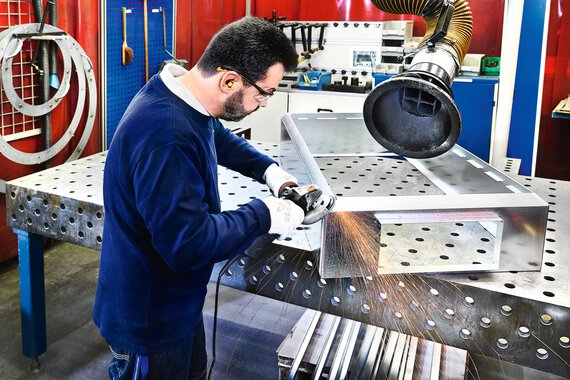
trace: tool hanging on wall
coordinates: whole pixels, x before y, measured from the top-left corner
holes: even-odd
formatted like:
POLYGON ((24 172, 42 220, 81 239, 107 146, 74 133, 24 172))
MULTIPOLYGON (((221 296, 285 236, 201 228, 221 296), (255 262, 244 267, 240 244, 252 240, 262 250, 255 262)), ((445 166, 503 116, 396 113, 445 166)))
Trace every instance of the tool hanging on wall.
POLYGON ((148 82, 149 78, 149 63, 148 40, 148 17, 147 0, 143 0, 143 14, 144 34, 144 38, 145 60, 145 83, 148 82))
POLYGON ((122 65, 129 65, 132 61, 134 54, 133 50, 127 44, 127 11, 126 7, 122 7, 122 20, 123 32, 122 55, 122 65))
MULTIPOLYGON (((50 71, 49 82, 51 87, 56 90, 60 88, 60 83, 58 75, 58 49, 56 44, 52 42, 50 46, 50 61, 49 59, 50 71)), ((57 0, 52 0, 52 4, 50 7, 49 18, 50 16, 50 24, 56 28, 58 23, 57 18, 57 0)))
POLYGON ((163 49, 166 54, 172 58, 171 60, 167 60, 162 63, 160 70, 167 64, 172 63, 179 65, 185 68, 187 68, 189 62, 184 59, 177 59, 167 48, 167 38, 166 15, 166 7, 160 7, 160 12, 162 15, 163 37, 163 49))

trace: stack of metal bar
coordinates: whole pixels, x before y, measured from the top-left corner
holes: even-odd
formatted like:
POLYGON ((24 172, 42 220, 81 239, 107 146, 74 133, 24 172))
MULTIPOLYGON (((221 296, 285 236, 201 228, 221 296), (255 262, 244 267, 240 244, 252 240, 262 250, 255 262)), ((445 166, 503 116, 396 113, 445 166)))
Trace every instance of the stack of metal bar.
POLYGON ((392 380, 431 379, 465 379, 468 372, 469 355, 467 351, 378 327, 311 310, 307 310, 282 343, 278 349, 278 362, 280 370, 280 379, 346 379, 388 379, 392 380))

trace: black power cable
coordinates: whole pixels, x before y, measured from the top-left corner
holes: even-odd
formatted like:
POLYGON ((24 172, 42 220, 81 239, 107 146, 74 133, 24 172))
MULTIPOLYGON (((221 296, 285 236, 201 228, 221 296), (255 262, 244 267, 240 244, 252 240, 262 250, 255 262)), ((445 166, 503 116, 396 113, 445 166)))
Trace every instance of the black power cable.
POLYGON ((242 255, 237 255, 237 256, 227 261, 226 263, 218 273, 218 277, 216 283, 215 297, 214 314, 213 318, 212 339, 212 360, 209 367, 207 379, 210 380, 216 358, 216 343, 217 321, 218 308, 219 294, 219 290, 221 279, 224 274, 237 260, 242 255))

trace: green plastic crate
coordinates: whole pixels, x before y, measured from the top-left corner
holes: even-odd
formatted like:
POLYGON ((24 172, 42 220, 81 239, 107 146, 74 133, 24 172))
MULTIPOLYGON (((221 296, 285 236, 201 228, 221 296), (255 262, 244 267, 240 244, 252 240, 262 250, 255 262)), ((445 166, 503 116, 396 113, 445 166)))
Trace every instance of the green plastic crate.
POLYGON ((483 75, 494 76, 498 76, 500 72, 500 57, 485 57, 484 59, 483 57, 481 71, 483 75))

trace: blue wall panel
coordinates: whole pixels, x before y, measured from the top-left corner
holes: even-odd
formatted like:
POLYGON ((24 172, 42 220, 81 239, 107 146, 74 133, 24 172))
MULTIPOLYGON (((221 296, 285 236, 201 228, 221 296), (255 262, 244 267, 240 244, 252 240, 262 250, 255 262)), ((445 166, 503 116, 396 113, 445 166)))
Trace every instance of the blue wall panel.
POLYGON ((534 142, 539 84, 541 75, 540 69, 544 27, 546 1, 542 0, 524 1, 523 17, 522 22, 514 93, 508 147, 506 157, 521 159, 521 165, 520 174, 531 176, 534 150, 534 142))
MULTIPOLYGON (((107 95, 106 105, 107 111, 106 123, 107 137, 107 147, 109 147, 119 122, 130 101, 145 83, 145 58, 144 39, 143 2, 139 0, 127 0, 119 1, 107 0, 106 5, 106 20, 107 24, 106 37, 107 54, 106 61, 107 83, 106 81, 107 95), (133 49, 134 57, 131 64, 124 66, 121 61, 122 31, 122 7, 132 10, 127 15, 127 45, 133 49)), ((173 0, 149 0, 147 7, 148 13, 149 77, 157 73, 163 61, 171 58, 163 51, 163 33, 162 14, 157 10, 161 7, 166 8, 167 45, 168 50, 172 52, 173 23, 173 0)))

